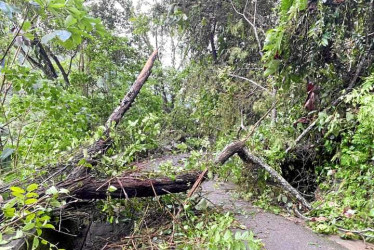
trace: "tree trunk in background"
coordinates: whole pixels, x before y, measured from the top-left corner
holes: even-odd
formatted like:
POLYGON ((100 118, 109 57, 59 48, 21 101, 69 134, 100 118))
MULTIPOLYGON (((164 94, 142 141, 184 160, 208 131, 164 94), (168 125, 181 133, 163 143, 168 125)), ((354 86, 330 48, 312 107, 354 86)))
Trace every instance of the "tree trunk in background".
POLYGON ((216 25, 216 21, 214 21, 213 27, 213 31, 211 33, 209 39, 210 37, 210 43, 212 52, 212 56, 215 64, 217 61, 217 53, 215 45, 214 40, 216 25))
POLYGON ((276 125, 277 119, 277 111, 276 106, 277 98, 276 100, 277 96, 277 89, 274 85, 272 93, 273 102, 272 104, 274 107, 272 111, 271 118, 271 125, 274 126, 276 125))

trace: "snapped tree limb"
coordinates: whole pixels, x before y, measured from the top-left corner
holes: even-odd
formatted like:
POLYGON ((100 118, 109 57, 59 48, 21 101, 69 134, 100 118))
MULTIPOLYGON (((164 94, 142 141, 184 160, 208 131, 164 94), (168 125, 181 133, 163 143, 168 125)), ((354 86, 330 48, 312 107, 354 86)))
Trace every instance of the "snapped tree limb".
POLYGON ((230 157, 237 153, 240 158, 246 163, 254 164, 260 167, 269 173, 272 178, 280 184, 283 188, 294 196, 302 205, 308 209, 311 209, 311 206, 309 202, 305 200, 305 198, 293 187, 276 171, 271 167, 265 163, 259 158, 250 153, 245 147, 245 143, 242 141, 238 141, 230 144, 225 147, 223 151, 219 154, 216 160, 216 163, 221 165, 225 163, 230 157))
MULTIPOLYGON (((84 156, 83 152, 74 157, 67 165, 76 165, 83 159, 88 163, 92 165, 96 165, 96 160, 106 152, 111 146, 113 142, 110 136, 110 131, 112 124, 114 127, 118 125, 121 119, 129 108, 137 96, 140 90, 148 78, 151 73, 151 70, 155 61, 157 57, 158 53, 157 48, 150 56, 142 70, 133 84, 130 89, 121 101, 119 105, 112 113, 105 124, 105 129, 103 138, 99 139, 88 148, 87 153, 88 157, 84 156)), ((69 176, 69 178, 77 178, 83 175, 86 171, 89 171, 89 169, 85 167, 76 167, 69 176)))

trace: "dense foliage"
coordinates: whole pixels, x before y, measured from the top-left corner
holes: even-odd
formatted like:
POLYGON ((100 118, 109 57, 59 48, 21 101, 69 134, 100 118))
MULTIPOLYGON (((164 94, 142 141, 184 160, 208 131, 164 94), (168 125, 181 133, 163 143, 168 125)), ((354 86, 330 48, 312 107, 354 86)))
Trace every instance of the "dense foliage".
MULTIPOLYGON (((33 247, 47 243, 41 236, 43 228, 54 228, 51 213, 65 204, 59 197, 68 194, 68 190, 54 188, 57 181, 48 178, 58 165, 72 158, 83 148, 103 137, 104 125, 107 119, 136 78, 148 54, 159 47, 159 57, 147 82, 133 105, 114 132, 114 145, 102 158, 94 172, 99 176, 113 177, 134 167, 133 163, 151 156, 191 152, 191 157, 185 164, 187 169, 199 169, 210 165, 200 159, 203 155, 217 152, 234 140, 245 138, 250 131, 255 131, 246 142, 247 147, 279 172, 313 204, 313 208, 307 215, 312 229, 324 233, 341 233, 343 237, 373 240, 374 208, 374 174, 373 170, 374 148, 374 70, 374 2, 369 0, 346 1, 342 0, 312 1, 302 0, 258 1, 230 0, 207 1, 168 0, 157 2, 142 12, 129 0, 86 2, 82 0, 61 1, 57 0, 13 1, 0 1, 0 201, 3 206, 0 222, 0 245, 4 243, 1 235, 16 232, 16 237, 35 233, 33 247), (36 192, 37 188, 46 188, 49 195, 46 201, 36 192), (258 127, 256 123, 268 110, 270 111, 258 127)), ((250 233, 233 235, 229 229, 235 221, 231 215, 223 215, 204 208, 205 214, 186 208, 186 217, 176 229, 179 245, 188 249, 189 245, 196 244, 213 249, 229 245, 232 249, 243 248, 242 241, 248 241, 255 248, 260 245, 250 233)), ((283 208, 291 210, 294 206, 291 196, 270 182, 267 172, 244 164, 235 158, 220 168, 211 168, 209 176, 215 175, 235 182, 243 187, 240 196, 245 199, 253 199, 257 205, 278 212, 283 208)), ((127 206, 127 202, 108 199, 99 205, 110 222, 116 222, 116 207, 127 206)), ((170 163, 160 167, 160 172, 173 179, 178 171, 170 163)), ((167 195, 162 202, 167 211, 172 211, 179 200, 171 201, 167 195)), ((160 240, 159 247, 168 247, 168 241, 160 240)))

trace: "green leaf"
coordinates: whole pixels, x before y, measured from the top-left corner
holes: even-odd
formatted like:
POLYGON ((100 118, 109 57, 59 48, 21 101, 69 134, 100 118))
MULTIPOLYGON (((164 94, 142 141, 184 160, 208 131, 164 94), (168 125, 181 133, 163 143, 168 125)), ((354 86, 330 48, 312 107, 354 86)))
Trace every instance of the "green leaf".
POLYGON ((12 208, 17 202, 17 200, 15 199, 13 199, 11 200, 4 205, 3 208, 3 209, 12 208))
POLYGON ((63 42, 67 41, 70 37, 71 37, 72 33, 66 30, 57 30, 55 31, 58 38, 63 42))
POLYGON ((13 17, 13 12, 15 12, 15 10, 8 4, 2 1, 0 1, 0 10, 4 12, 7 15, 9 19, 12 19, 13 17))
POLYGON ((34 228, 35 228, 35 223, 29 223, 25 224, 25 225, 22 230, 24 231, 28 231, 34 228))
POLYGON ((266 65, 267 67, 266 71, 264 72, 264 76, 268 76, 273 74, 277 72, 279 68, 280 64, 280 60, 273 60, 268 64, 266 65))
POLYGON ((282 196, 282 201, 283 203, 287 203, 287 196, 283 195, 282 196))
POLYGON ((30 199, 28 199, 25 201, 25 205, 28 205, 36 203, 38 200, 34 198, 30 199))
POLYGON ((53 32, 51 33, 46 35, 41 38, 41 43, 46 44, 51 40, 55 38, 56 36, 57 35, 53 32))
POLYGON ((281 0, 280 5, 281 7, 280 8, 283 13, 286 13, 288 11, 292 4, 293 0, 281 0))
POLYGON ((39 219, 41 221, 46 222, 44 221, 48 221, 52 218, 50 217, 51 216, 45 215, 39 219))
POLYGON ((22 27, 23 30, 26 31, 31 27, 31 22, 29 21, 25 21, 22 27))
POLYGON ((38 237, 34 237, 32 247, 32 249, 37 249, 39 245, 39 238, 38 237))
POLYGON ((50 203, 52 206, 57 207, 61 207, 61 203, 57 200, 53 199, 55 200, 51 200, 50 203))
POLYGON ((53 32, 42 37, 41 41, 43 44, 47 44, 50 41, 56 37, 57 37, 63 42, 65 42, 71 37, 72 33, 66 30, 57 30, 53 32))
POLYGON ((324 36, 321 41, 321 45, 326 46, 328 45, 328 38, 327 40, 324 36))
POLYGON ((78 34, 73 34, 72 37, 73 42, 78 45, 81 44, 82 40, 82 36, 78 34))
POLYGON ((22 230, 18 230, 17 229, 16 234, 13 238, 14 239, 18 239, 23 237, 24 235, 22 230))
POLYGON ((305 10, 308 6, 308 0, 299 0, 299 9, 300 11, 305 10))
POLYGON ((49 195, 53 195, 58 194, 58 191, 56 187, 54 186, 50 187, 50 188, 46 190, 46 194, 49 195))
POLYGON ((7 209, 3 209, 3 212, 6 217, 11 218, 15 215, 15 210, 16 212, 15 208, 5 208, 7 209))
POLYGON ((111 186, 108 187, 108 190, 109 192, 113 192, 117 190, 117 188, 111 185, 111 186))
POLYGON ((24 36, 30 40, 33 40, 35 38, 33 34, 26 32, 28 33, 24 33, 24 36))
POLYGON ((37 189, 38 188, 38 184, 33 183, 35 184, 31 184, 25 189, 29 192, 31 192, 37 189))
POLYGON ((19 187, 13 186, 9 188, 11 189, 10 190, 16 193, 21 193, 21 194, 25 193, 25 190, 19 187))
POLYGON ((29 192, 31 193, 27 193, 26 196, 28 198, 38 198, 39 196, 40 195, 34 192, 29 192))
POLYGON ((12 192, 11 194, 15 197, 23 199, 23 198, 26 196, 22 194, 17 192, 12 192))
POLYGON ((65 7, 65 4, 63 3, 55 3, 57 4, 52 4, 48 6, 55 9, 59 9, 65 7))
POLYGON ((373 207, 370 211, 369 215, 370 217, 374 217, 374 209, 373 207))
POLYGON ((232 236, 232 235, 231 231, 227 230, 226 231, 223 237, 223 238, 225 241, 229 240, 232 236))
POLYGON ((42 226, 42 228, 55 229, 55 227, 51 224, 46 224, 42 226))
POLYGON ((69 27, 75 24, 76 22, 77 24, 77 19, 75 18, 71 15, 69 15, 65 20, 65 26, 68 27, 69 27))
POLYGON ((73 14, 75 15, 73 16, 80 17, 81 15, 83 13, 76 8, 72 7, 73 8, 69 8, 69 11, 73 14))
POLYGON ((35 217, 36 216, 35 213, 33 213, 29 214, 26 218, 26 221, 29 222, 31 222, 35 217))
POLYGON ((0 161, 3 160, 7 159, 14 151, 14 149, 9 148, 5 148, 2 152, 0 157, 0 161))

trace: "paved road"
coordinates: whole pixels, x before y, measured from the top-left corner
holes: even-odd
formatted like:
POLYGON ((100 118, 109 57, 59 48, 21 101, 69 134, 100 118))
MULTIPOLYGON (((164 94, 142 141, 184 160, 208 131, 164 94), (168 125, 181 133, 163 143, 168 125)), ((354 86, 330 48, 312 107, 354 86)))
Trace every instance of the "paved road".
POLYGON ((301 221, 296 218, 292 217, 292 219, 266 212, 261 209, 253 207, 250 203, 240 200, 238 200, 232 197, 232 192, 235 192, 236 186, 229 183, 217 183, 213 181, 207 181, 202 184, 203 190, 203 196, 216 205, 223 206, 223 209, 234 212, 239 222, 254 232, 257 237, 261 239, 265 245, 265 249, 270 250, 293 250, 316 249, 337 250, 348 249, 328 238, 314 233, 309 229, 304 227, 301 221))

